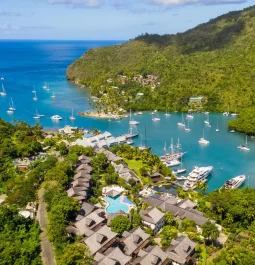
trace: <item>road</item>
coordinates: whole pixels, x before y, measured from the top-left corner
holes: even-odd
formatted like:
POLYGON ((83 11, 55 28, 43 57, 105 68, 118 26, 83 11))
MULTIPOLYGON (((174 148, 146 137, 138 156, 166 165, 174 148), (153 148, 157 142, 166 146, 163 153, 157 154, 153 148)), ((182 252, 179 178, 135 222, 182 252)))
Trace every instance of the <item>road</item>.
POLYGON ((56 265, 56 262, 54 256, 54 252, 52 243, 51 243, 47 237, 46 229, 48 222, 46 207, 46 204, 44 200, 44 195, 45 191, 44 189, 40 189, 38 193, 39 201, 39 205, 37 213, 37 219, 39 222, 41 230, 40 241, 41 239, 41 254, 43 265, 56 265))

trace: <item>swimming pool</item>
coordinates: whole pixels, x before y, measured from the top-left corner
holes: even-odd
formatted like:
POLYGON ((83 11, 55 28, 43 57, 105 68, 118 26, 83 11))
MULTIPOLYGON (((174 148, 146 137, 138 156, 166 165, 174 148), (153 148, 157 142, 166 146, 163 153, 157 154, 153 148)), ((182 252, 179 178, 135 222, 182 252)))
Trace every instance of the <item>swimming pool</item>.
MULTIPOLYGON (((115 213, 120 210, 125 211, 123 212, 127 212, 129 211, 129 207, 121 202, 121 198, 122 197, 118 196, 114 198, 110 197, 106 197, 105 199, 109 204, 110 205, 106 208, 106 212, 109 213, 115 213)), ((130 203, 128 204, 132 204, 125 196, 123 200, 126 204, 127 202, 125 200, 126 198, 129 202, 130 203)))

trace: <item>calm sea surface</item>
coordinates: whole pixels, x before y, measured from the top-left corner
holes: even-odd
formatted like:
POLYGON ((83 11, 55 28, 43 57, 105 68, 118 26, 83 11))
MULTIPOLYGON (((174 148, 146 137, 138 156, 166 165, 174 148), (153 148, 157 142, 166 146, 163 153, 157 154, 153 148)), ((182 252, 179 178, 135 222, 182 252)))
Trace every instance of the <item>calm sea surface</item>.
MULTIPOLYGON (((0 116, 10 122, 14 119, 21 119, 31 124, 35 124, 33 117, 37 109, 39 113, 46 116, 39 121, 45 128, 52 129, 60 128, 67 124, 87 128, 91 126, 103 131, 107 130, 116 136, 128 132, 128 119, 124 119, 119 122, 91 118, 77 117, 79 111, 89 110, 89 91, 67 82, 65 78, 66 69, 73 60, 79 57, 88 49, 121 43, 121 41, 24 41, 0 41, 0 76, 4 77, 4 85, 7 93, 7 97, 0 97, 0 116), (12 115, 8 115, 7 111, 12 96, 17 111, 12 115), (50 117, 56 114, 61 115, 63 120, 57 123, 52 121, 50 117), (73 121, 68 120, 73 107, 77 119, 73 121), (45 80, 50 86, 50 91, 46 91, 42 87, 45 80), (38 101, 33 101, 33 86, 36 90, 38 101), (53 92, 57 95, 55 99, 50 98, 53 92)), ((139 133, 144 133, 145 125, 147 129, 148 144, 152 146, 153 154, 162 155, 165 141, 168 149, 172 137, 176 144, 178 137, 182 146, 182 150, 187 152, 183 160, 183 165, 190 172, 194 166, 213 166, 214 170, 208 182, 209 190, 219 188, 227 179, 244 173, 247 177, 245 184, 255 188, 255 140, 247 139, 252 152, 244 152, 237 149, 238 145, 245 143, 245 135, 237 133, 229 133, 226 122, 233 117, 225 117, 221 114, 210 114, 211 128, 204 126, 205 114, 195 114, 194 119, 190 121, 191 132, 185 132, 182 128, 178 128, 177 124, 181 119, 181 113, 173 113, 167 118, 163 112, 159 114, 161 120, 153 123, 150 112, 143 115, 134 117, 141 123, 137 128, 139 133), (205 137, 211 143, 207 146, 198 145, 198 141, 205 130, 205 137), (220 132, 215 131, 218 122, 220 132)), ((140 144, 139 137, 135 143, 140 144)))

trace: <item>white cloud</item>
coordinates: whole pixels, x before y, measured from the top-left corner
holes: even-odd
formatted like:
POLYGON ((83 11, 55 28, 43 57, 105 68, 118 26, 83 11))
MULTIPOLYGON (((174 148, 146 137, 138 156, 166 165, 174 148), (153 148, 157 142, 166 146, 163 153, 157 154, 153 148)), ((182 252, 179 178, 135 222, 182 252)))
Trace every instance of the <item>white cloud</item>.
POLYGON ((16 27, 8 21, 4 23, 5 24, 0 25, 0 32, 8 33, 14 31, 18 30, 18 28, 16 27))
POLYGON ((48 3, 53 4, 68 4, 74 6, 80 6, 94 8, 102 6, 104 3, 104 1, 102 0, 48 0, 48 3))

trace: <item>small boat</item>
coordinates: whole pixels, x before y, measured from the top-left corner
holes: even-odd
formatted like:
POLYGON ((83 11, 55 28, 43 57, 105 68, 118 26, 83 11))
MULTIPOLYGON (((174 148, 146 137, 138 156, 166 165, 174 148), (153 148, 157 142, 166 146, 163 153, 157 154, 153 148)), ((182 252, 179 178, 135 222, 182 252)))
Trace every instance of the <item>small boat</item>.
POLYGON ((168 116, 166 117, 170 116, 170 113, 168 111, 168 109, 165 114, 165 116, 168 116))
POLYGON ((153 118, 152 117, 152 121, 160 121, 160 118, 158 114, 157 115, 157 116, 153 118))
POLYGON ((56 97, 53 91, 51 98, 54 99, 56 97))
POLYGON ((210 113, 207 111, 205 112, 203 113, 207 115, 210 113))
POLYGON ((183 115, 183 112, 182 115, 182 121, 177 123, 177 125, 181 127, 185 127, 185 123, 183 115))
POLYGON ((44 117, 44 115, 43 114, 39 114, 36 108, 36 113, 34 117, 32 118, 37 119, 41 119, 39 118, 44 117))
POLYGON ((228 116, 229 114, 229 103, 228 106, 228 111, 223 113, 223 116, 228 116))
POLYGON ((209 141, 205 139, 204 134, 204 129, 203 132, 203 137, 198 140, 200 141, 197 141, 201 144, 202 144, 206 145, 209 144, 209 141))
POLYGON ((194 116, 191 111, 193 110, 189 110, 188 114, 186 116, 187 119, 193 119, 194 117, 194 116))
POLYGON ((209 113, 207 113, 207 119, 205 120, 204 121, 205 124, 209 126, 210 126, 209 117, 209 113))
POLYGON ((1 77, 1 80, 4 80, 4 77, 1 77))
POLYGON ((143 115, 143 112, 139 112, 136 114, 140 115, 143 115))
POLYGON ((168 160, 164 162, 163 163, 168 167, 173 167, 177 166, 181 164, 179 160, 168 160))
POLYGON ((33 100, 36 101, 38 100, 36 93, 36 91, 34 91, 34 95, 33 100))
POLYGON ((219 132, 218 123, 217 121, 217 125, 216 132, 219 132))
POLYGON ((2 91, 0 93, 1 96, 6 96, 6 92, 3 84, 2 85, 2 91))
MULTIPOLYGON (((10 108, 9 106, 9 111, 16 111, 16 108, 14 106, 13 100, 11 97, 10 108)), ((8 111, 7 110, 7 112, 8 112, 8 111)))
POLYGON ((138 137, 139 133, 138 135, 137 130, 136 128, 136 133, 133 133, 133 126, 131 126, 133 125, 129 126, 129 129, 127 134, 121 135, 123 136, 127 139, 138 137))
POLYGON ((127 140, 126 144, 131 145, 135 142, 130 138, 130 139, 127 140))
POLYGON ((246 141, 245 145, 241 145, 237 147, 239 149, 245 151, 250 151, 252 150, 248 147, 247 142, 247 134, 246 136, 246 141))
POLYGON ((232 115, 230 116, 238 116, 237 112, 236 114, 236 109, 235 107, 235 112, 230 114, 232 115))
POLYGON ((246 178, 245 175, 242 175, 232 178, 224 183, 223 187, 221 188, 230 189, 235 189, 241 186, 243 182, 244 182, 246 178))
POLYGON ((133 118, 132 120, 132 116, 131 109, 130 110, 130 119, 129 124, 132 125, 139 125, 139 122, 134 120, 133 118))
POLYGON ((73 107, 72 110, 72 115, 68 118, 71 120, 75 120, 76 119, 74 115, 73 114, 73 107))
POLYGON ((57 121, 62 120, 62 117, 58 115, 54 115, 50 118, 53 120, 57 121))
POLYGON ((145 145, 143 145, 143 139, 142 135, 140 135, 141 137, 141 142, 139 146, 138 147, 139 150, 151 150, 151 147, 147 145, 147 140, 146 125, 145 127, 144 137, 145 139, 145 145))
POLYGON ((190 132, 191 130, 189 127, 189 119, 188 121, 187 128, 185 125, 184 129, 185 131, 190 132))
POLYGON ((182 160, 182 156, 181 159, 181 167, 179 169, 175 170, 173 170, 173 174, 177 175, 180 174, 187 172, 186 171, 186 169, 182 167, 183 165, 182 160))
POLYGON ((33 87, 32 93, 36 93, 35 87, 33 87))
POLYGON ((234 133, 236 131, 234 130, 230 130, 230 133, 234 133))
POLYGON ((46 82, 44 82, 43 89, 48 89, 48 86, 46 82))

